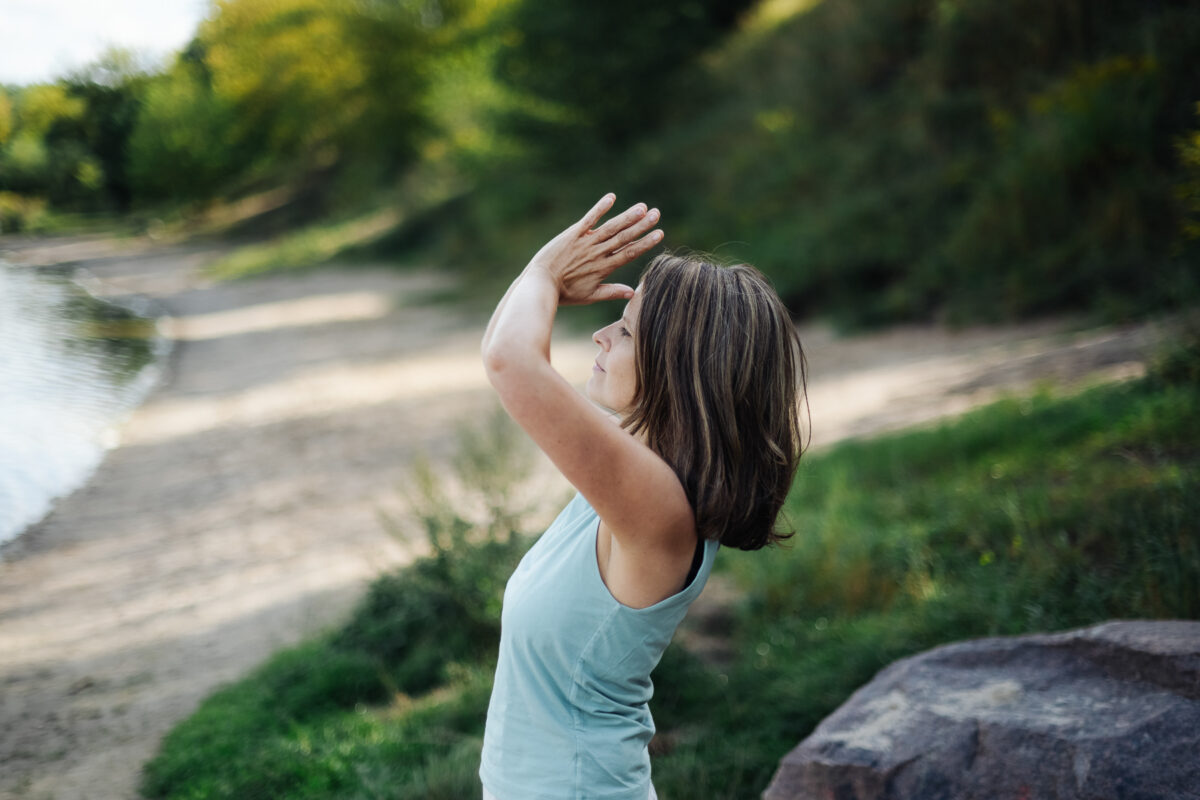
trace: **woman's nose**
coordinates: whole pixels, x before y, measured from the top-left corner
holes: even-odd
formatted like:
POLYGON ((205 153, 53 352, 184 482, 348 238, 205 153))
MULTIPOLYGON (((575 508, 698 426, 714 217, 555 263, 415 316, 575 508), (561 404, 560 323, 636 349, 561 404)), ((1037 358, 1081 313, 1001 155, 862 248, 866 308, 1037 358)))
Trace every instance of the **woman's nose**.
POLYGON ((597 345, 606 350, 608 349, 607 341, 607 337, 605 334, 605 329, 600 329, 593 333, 592 339, 597 345))

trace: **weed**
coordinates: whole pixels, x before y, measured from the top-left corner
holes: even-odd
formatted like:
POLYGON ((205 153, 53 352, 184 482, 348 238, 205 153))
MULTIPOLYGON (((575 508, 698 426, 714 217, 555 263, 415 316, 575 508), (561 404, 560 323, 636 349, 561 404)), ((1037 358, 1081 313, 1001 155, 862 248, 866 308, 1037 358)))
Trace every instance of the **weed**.
MULTIPOLYGON (((673 644, 654 673, 657 735, 651 747, 655 783, 664 796, 722 800, 754 796, 766 786, 781 757, 880 668, 903 656, 966 637, 1056 630, 1117 617, 1200 617, 1200 384, 1152 377, 1139 382, 1098 387, 1068 398, 1050 394, 1003 401, 938 428, 843 444, 805 463, 786 507, 799 533, 786 547, 750 554, 723 551, 718 567, 737 580, 745 595, 731 617, 732 664, 713 667, 673 644)), ((331 636, 282 653, 248 678, 216 693, 165 739, 161 753, 147 765, 143 792, 155 798, 478 798, 476 771, 493 664, 501 587, 526 542, 513 503, 513 431, 490 427, 462 446, 456 466, 457 495, 476 493, 474 503, 450 503, 451 486, 428 469, 413 484, 430 503, 421 514, 432 554, 393 575, 380 577, 348 624, 331 636), (473 521, 469 507, 493 522, 473 521)))

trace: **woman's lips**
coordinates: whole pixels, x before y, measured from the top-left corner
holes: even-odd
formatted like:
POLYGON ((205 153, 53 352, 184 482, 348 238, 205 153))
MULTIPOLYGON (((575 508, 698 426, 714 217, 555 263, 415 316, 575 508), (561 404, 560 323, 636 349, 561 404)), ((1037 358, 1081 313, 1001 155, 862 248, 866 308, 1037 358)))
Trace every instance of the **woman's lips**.
POLYGON ((593 367, 593 371, 601 372, 605 372, 605 370, 601 367, 600 367, 598 363, 594 363, 593 367))

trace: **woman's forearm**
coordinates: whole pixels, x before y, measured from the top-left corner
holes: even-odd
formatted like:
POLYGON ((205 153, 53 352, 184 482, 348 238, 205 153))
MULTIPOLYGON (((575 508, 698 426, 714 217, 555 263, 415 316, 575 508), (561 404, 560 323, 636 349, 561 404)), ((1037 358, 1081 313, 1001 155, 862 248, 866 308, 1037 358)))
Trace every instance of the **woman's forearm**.
POLYGON ((490 377, 499 372, 536 364, 548 364, 550 357, 550 339, 558 303, 559 290, 551 274, 544 268, 531 262, 512 284, 496 308, 486 329, 481 348, 485 367, 490 377))
POLYGON ((583 218, 568 227, 542 247, 510 287, 498 305, 485 332, 481 348, 485 367, 492 382, 499 389, 497 378, 501 371, 531 374, 549 366, 550 336, 558 303, 584 304, 607 300, 630 300, 635 291, 627 285, 603 282, 614 270, 636 258, 661 241, 662 231, 652 230, 659 218, 658 211, 640 203, 602 224, 601 219, 612 207, 616 197, 610 193, 601 198, 583 218))

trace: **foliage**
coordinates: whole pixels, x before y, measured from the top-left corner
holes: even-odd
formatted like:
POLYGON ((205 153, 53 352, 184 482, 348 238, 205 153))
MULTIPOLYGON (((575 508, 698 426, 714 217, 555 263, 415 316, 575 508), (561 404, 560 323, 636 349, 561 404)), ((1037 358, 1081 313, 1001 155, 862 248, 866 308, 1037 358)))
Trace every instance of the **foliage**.
MULTIPOLYGON (((1183 230, 1184 238, 1190 243, 1200 241, 1200 128, 1189 132, 1178 140, 1177 147, 1184 174, 1178 188, 1178 197, 1184 207, 1185 215, 1183 230)), ((1200 118, 1200 101, 1196 105, 1196 115, 1200 118)))
MULTIPOLYGON (((368 668, 348 658, 337 659, 315 645, 284 652, 254 675, 211 696, 193 716, 167 736, 161 753, 145 767, 141 790, 145 797, 196 798, 249 798, 286 797, 298 800, 338 797, 371 797, 392 800, 458 799, 479 796, 479 784, 475 774, 480 750, 482 720, 490 684, 486 670, 465 669, 455 672, 446 688, 414 700, 398 700, 384 710, 372 711, 354 705, 355 689, 368 668), (346 702, 335 709, 334 698, 346 702)), ((357 695, 358 702, 378 695, 357 695)))
POLYGON ((7 144, 0 156, 0 189, 23 194, 43 194, 60 199, 72 182, 72 175, 85 154, 71 142, 63 140, 60 132, 80 119, 85 110, 83 103, 69 95, 64 87, 53 85, 36 85, 19 92, 14 97, 14 120, 7 144))
POLYGON ((273 270, 304 268, 320 264, 355 246, 362 247, 395 225, 397 215, 390 207, 367 215, 347 220, 311 226, 264 242, 247 245, 208 265, 207 271, 214 276, 225 279, 242 278, 273 270))
MULTIPOLYGON (((654 780, 663 796, 711 799, 752 797, 766 785, 781 756, 879 669, 897 658, 966 637, 1054 630, 1117 617, 1200 618, 1200 544, 1194 534, 1200 507, 1200 395, 1193 342, 1182 349, 1193 366, 1181 372, 1174 354, 1143 381, 1094 388, 1076 396, 1009 399, 937 428, 840 445, 806 460, 785 510, 800 533, 785 547, 753 554, 725 552, 718 567, 743 588, 744 598, 725 622, 735 656, 728 664, 708 664, 673 644, 654 675, 657 736, 652 745, 654 780)), ((254 675, 215 694, 166 738, 162 752, 147 766, 144 790, 149 797, 478 798, 477 767, 493 659, 467 641, 476 630, 493 645, 500 587, 517 554, 505 532, 519 527, 510 459, 512 428, 492 427, 460 450, 455 480, 482 489, 474 505, 447 501, 448 483, 420 470, 413 491, 430 501, 422 515, 435 554, 398 575, 382 577, 346 628, 279 656, 254 675), (394 696, 395 679, 429 690, 415 698, 394 696), (480 519, 498 519, 489 535, 461 516, 473 508, 480 519), (459 592, 474 609, 456 606, 459 592)))
POLYGON ((11 135, 13 125, 12 102, 7 92, 0 86, 0 147, 4 146, 11 135))
POLYGON ((0 191, 0 233, 12 233, 38 229, 40 223, 45 212, 45 204, 44 200, 26 197, 10 192, 0 191))
POLYGON ((91 64, 67 76, 62 82, 72 97, 81 101, 86 109, 74 134, 87 152, 91 167, 91 179, 86 178, 88 170, 81 168, 77 173, 78 181, 99 198, 98 205, 109 203, 119 211, 128 211, 132 205, 133 191, 130 181, 128 144, 142 101, 143 92, 149 77, 149 70, 132 51, 110 49, 91 64))
MULTIPOLYGON (((142 790, 146 797, 273 797, 310 798, 341 796, 356 792, 366 796, 396 798, 461 798, 480 794, 476 774, 491 671, 488 666, 498 644, 500 600, 504 584, 528 542, 514 531, 522 516, 511 493, 529 472, 529 449, 500 412, 483 429, 462 431, 451 484, 424 461, 416 465, 409 493, 432 553, 375 581, 344 627, 276 655, 244 680, 220 690, 164 740, 160 754, 145 767, 142 790), (386 704, 368 713, 364 704, 386 704)), ((388 528, 402 536, 398 521, 385 518, 388 528)))
POLYGON ((661 97, 687 78, 697 57, 725 34, 752 3, 748 0, 689 0, 683 3, 650 5, 632 0, 606 2, 525 0, 515 3, 499 21, 502 45, 495 66, 502 81, 536 101, 510 117, 508 124, 518 126, 540 155, 574 164, 582 149, 601 148, 603 153, 636 139, 655 127, 665 107, 661 97))
MULTIPOLYGON (((765 269, 796 313, 822 315, 850 327, 932 317, 957 323, 1014 318, 1084 308, 1111 320, 1184 305, 1200 296, 1194 273, 1196 248, 1181 248, 1187 192, 1177 188, 1188 149, 1175 143, 1193 127, 1194 86, 1200 83, 1200 11, 1185 2, 1099 4, 994 0, 826 0, 779 19, 762 6, 700 57, 704 76, 670 88, 645 81, 662 124, 644 127, 615 153, 592 147, 579 112, 544 114, 536 136, 550 148, 568 142, 565 158, 541 154, 496 166, 438 223, 448 234, 430 235, 423 220, 423 242, 443 242, 431 257, 473 268, 475 277, 507 273, 537 247, 548 217, 586 204, 604 188, 663 207, 668 246, 683 245, 749 261, 765 269)), ((622 99, 627 110, 635 109, 640 93, 622 99)))
POLYGON ((154 75, 126 54, 50 85, 17 88, 0 99, 0 190, 46 199, 55 210, 127 209, 132 201, 190 207, 283 184, 304 186, 290 220, 326 227, 399 208, 392 231, 365 239, 299 234, 303 244, 246 256, 255 269, 294 266, 349 248, 412 263, 434 261, 466 270, 481 294, 491 292, 539 245, 549 219, 566 219, 607 189, 663 207, 668 241, 762 266, 798 314, 819 314, 849 327, 925 318, 965 323, 1085 309, 1110 320, 1181 308, 1199 298, 1194 89, 1200 82, 1200 10, 1187 1, 1086 3, 1081 0, 717 0, 646 6, 529 0, 221 0, 174 63, 154 75))
POLYGON ((461 0, 377 2, 348 0, 220 0, 189 44, 163 72, 153 71, 134 54, 114 49, 87 67, 50 84, 31 85, 0 96, 0 189, 48 197, 57 207, 129 210, 132 202, 202 203, 262 181, 281 182, 337 166, 374 187, 414 162, 431 127, 426 103, 432 70, 465 3, 461 0))
POLYGON ((732 664, 708 671, 689 659, 674 658, 656 673, 656 686, 686 687, 659 694, 654 714, 669 747, 654 762, 655 780, 664 796, 743 798, 766 786, 780 758, 859 686, 889 662, 942 643, 978 636, 1049 631, 1117 618, 1200 618, 1200 546, 1194 523, 1200 508, 1200 393, 1196 386, 1149 381, 1097 388, 1075 397, 1007 400, 936 429, 844 444, 806 463, 786 509, 799 533, 787 547, 761 554, 728 553, 722 558, 745 591, 745 602, 730 627, 738 658, 732 664))
POLYGON ((147 76, 132 55, 122 50, 109 50, 94 63, 53 84, 39 84, 16 90, 11 99, 0 100, 0 188, 31 197, 43 197, 59 208, 95 211, 103 209, 127 210, 132 197, 127 175, 126 143, 138 109, 140 90, 147 76))
POLYGON ((350 0, 221 0, 171 69, 158 80, 148 96, 146 111, 131 141, 141 194, 150 199, 206 200, 267 175, 276 181, 337 166, 359 177, 369 173, 376 182, 412 163, 429 126, 425 100, 430 77, 428 67, 442 43, 440 33, 461 12, 457 2, 357 2, 350 0), (353 173, 354 164, 368 167, 353 173))
POLYGON ((1189 313, 1184 315, 1178 325, 1178 329, 1150 366, 1149 380, 1167 387, 1178 385, 1200 386, 1200 310, 1194 309, 1189 313))
MULTIPOLYGON (((419 516, 433 553, 399 572, 377 579, 350 623, 332 638, 334 647, 369 653, 388 666, 390 682, 406 693, 425 692, 444 680, 447 664, 485 661, 493 655, 499 643, 500 604, 505 582, 528 544, 512 526, 516 520, 506 494, 515 475, 507 469, 516 450, 472 446, 479 440, 466 438, 457 472, 484 501, 483 506, 488 512, 483 523, 472 523, 462 512, 463 499, 446 492, 428 464, 417 464, 413 484, 420 497, 419 516), (475 463, 472 452, 485 456, 475 463)), ((509 442, 503 433, 491 441, 509 442)))
POLYGON ((318 0, 222 0, 200 30, 195 46, 201 48, 214 93, 238 109, 230 131, 235 142, 255 141, 261 153, 277 159, 320 157, 325 149, 341 150, 372 147, 378 158, 407 157, 414 133, 422 84, 421 58, 425 56, 421 17, 425 3, 380 3, 322 2, 318 0))
POLYGON ((172 200, 205 199, 215 196, 235 173, 248 167, 251 157, 244 147, 230 140, 226 134, 234 122, 236 113, 232 104, 216 95, 202 78, 203 68, 186 54, 165 73, 154 78, 146 88, 143 108, 130 138, 129 149, 132 157, 131 178, 137 195, 143 200, 172 200))
POLYGON ((824 615, 881 612, 911 604, 951 601, 993 618, 984 633, 1006 633, 1023 628, 1061 628, 1111 616, 1200 616, 1200 586, 1194 585, 1200 552, 1185 531, 1200 471, 1200 405, 1195 387, 1143 383, 1103 387, 1064 402, 1043 394, 1028 400, 1009 400, 933 431, 840 446, 804 472, 786 510, 801 532, 794 548, 774 559, 738 561, 743 579, 758 587, 755 608, 772 616, 802 609, 824 615), (800 588, 791 584, 796 573, 809 576, 800 588), (1039 610, 1022 604, 1039 597, 1039 610))
POLYGON ((684 217, 669 233, 710 250, 731 239, 748 243, 737 249, 772 275, 795 309, 834 315, 849 326, 936 315, 957 321, 1011 318, 1086 306, 1120 317, 1169 303, 1182 267, 1170 258, 1180 222, 1171 187, 1177 169, 1171 147, 1200 69, 1200 14, 1178 5, 1047 3, 828 0, 743 51, 731 50, 715 68, 728 94, 648 152, 642 189, 668 195, 657 201, 684 217), (700 176, 680 166, 700 163, 711 165, 700 176))

